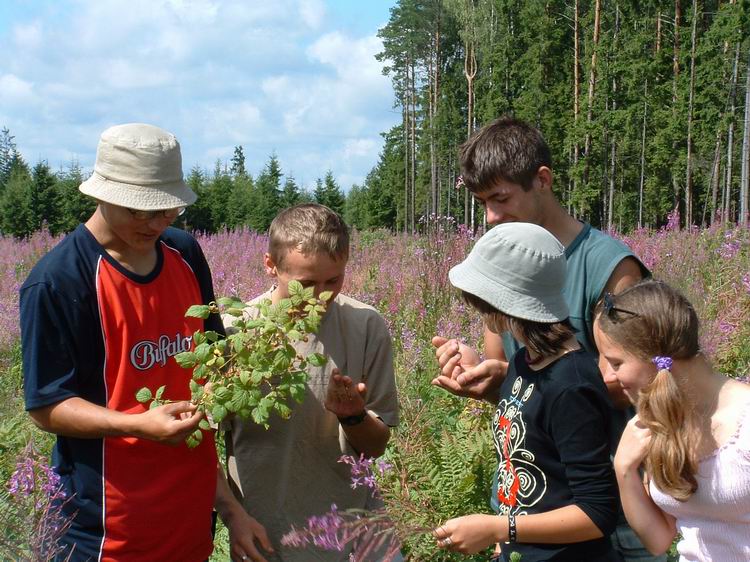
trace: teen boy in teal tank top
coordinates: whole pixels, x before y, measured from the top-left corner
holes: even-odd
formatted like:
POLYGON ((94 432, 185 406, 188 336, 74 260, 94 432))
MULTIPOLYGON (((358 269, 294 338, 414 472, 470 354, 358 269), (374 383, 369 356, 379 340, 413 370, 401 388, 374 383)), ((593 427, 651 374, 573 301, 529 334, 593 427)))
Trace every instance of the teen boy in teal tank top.
MULTIPOLYGON (((634 284, 650 273, 625 245, 571 216, 562 208, 553 191, 553 175, 549 148, 538 130, 523 122, 510 117, 502 117, 478 130, 461 148, 460 155, 463 182, 478 203, 484 206, 488 223, 492 225, 513 222, 525 222, 539 225, 551 232, 565 247, 568 260, 568 278, 565 285, 565 296, 571 312, 571 321, 578 330, 577 336, 586 349, 597 354, 592 335, 593 318, 591 314, 597 301, 607 292, 617 293, 634 284)), ((441 371, 432 383, 454 394, 497 403, 499 388, 506 375, 511 349, 505 349, 501 337, 485 329, 485 360, 481 360, 476 351, 454 339, 436 336, 433 341, 441 371)), ((649 554, 628 526, 619 526, 613 537, 614 545, 626 562, 654 562, 667 560, 649 554)), ((612 419, 614 427, 624 428, 629 403, 616 379, 605 379, 613 404, 612 419)), ((616 446, 620 433, 614 430, 612 447, 616 446)))

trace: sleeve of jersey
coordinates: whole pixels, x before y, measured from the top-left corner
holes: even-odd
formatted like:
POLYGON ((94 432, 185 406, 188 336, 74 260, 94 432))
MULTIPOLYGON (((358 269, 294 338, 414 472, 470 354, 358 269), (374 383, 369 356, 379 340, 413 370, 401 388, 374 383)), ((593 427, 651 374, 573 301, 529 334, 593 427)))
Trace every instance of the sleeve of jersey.
POLYGON ((366 408, 376 414, 387 426, 394 427, 399 423, 399 408, 397 396, 393 363, 393 354, 391 338, 386 323, 379 314, 375 313, 368 319, 368 328, 365 355, 365 365, 367 392, 367 399, 366 408))
POLYGON ((22 289, 20 296, 21 336, 23 363, 25 406, 28 411, 47 406, 78 395, 76 367, 71 354, 73 340, 66 318, 70 317, 65 310, 66 299, 60 297, 51 287, 44 283, 38 283, 22 289))
POLYGON ((557 447, 561 462, 564 466, 568 482, 573 498, 573 503, 579 507, 606 536, 614 530, 617 520, 618 495, 612 466, 610 461, 604 398, 592 388, 586 385, 574 385, 563 390, 551 406, 549 420, 550 433, 557 447))

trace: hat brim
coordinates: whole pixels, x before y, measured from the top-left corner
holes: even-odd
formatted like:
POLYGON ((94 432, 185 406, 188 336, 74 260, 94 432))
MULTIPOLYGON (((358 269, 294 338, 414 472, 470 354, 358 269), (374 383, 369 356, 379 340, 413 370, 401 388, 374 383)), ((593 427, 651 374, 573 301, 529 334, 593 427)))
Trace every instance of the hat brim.
POLYGON ((162 210, 188 206, 196 202, 197 196, 184 181, 160 184, 156 186, 143 186, 112 181, 94 171, 90 178, 80 184, 79 189, 82 193, 104 202, 123 207, 139 210, 162 210))
POLYGON ((569 310, 566 304, 558 292, 547 294, 540 293, 533 296, 522 293, 501 283, 496 280, 486 276, 471 263, 472 255, 470 254, 465 261, 453 267, 449 272, 449 279, 452 285, 483 300, 504 314, 516 318, 543 323, 561 322, 569 317, 569 310))

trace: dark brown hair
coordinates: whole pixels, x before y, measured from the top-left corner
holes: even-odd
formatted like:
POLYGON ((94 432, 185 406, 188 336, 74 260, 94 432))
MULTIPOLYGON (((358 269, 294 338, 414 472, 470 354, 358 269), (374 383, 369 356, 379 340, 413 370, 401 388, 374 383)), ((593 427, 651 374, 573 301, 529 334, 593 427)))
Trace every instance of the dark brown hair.
MULTIPOLYGON (((617 345, 630 354, 650 363, 655 356, 666 356, 675 360, 692 358, 699 353, 699 321, 693 307, 683 295, 663 282, 649 280, 641 282, 610 298, 612 307, 608 310, 602 302, 595 308, 600 330, 617 345)), ((696 473, 698 464, 697 451, 699 440, 699 420, 694 412, 686 406, 687 384, 678 372, 659 370, 652 382, 640 391, 637 406, 640 419, 651 430, 652 438, 646 461, 647 470, 660 490, 681 501, 687 500, 697 489, 696 473)))
POLYGON ((525 190, 531 189, 533 180, 541 166, 552 167, 550 150, 540 131, 524 122, 509 116, 505 116, 491 122, 477 131, 460 146, 460 164, 462 177, 465 185, 472 193, 479 193, 493 188, 499 179, 518 184, 525 190))
POLYGON ((521 342, 534 354, 544 357, 555 355, 564 349, 563 345, 569 338, 575 334, 575 329, 567 318, 559 322, 547 323, 531 321, 510 316, 500 311, 482 299, 466 291, 462 291, 463 300, 483 315, 487 327, 492 331, 498 334, 508 330, 515 339, 521 342))
POLYGON ((305 203, 282 210, 273 220, 269 228, 269 242, 268 251, 277 268, 281 268, 287 253, 293 250, 298 250, 305 255, 320 253, 325 253, 333 260, 347 259, 349 251, 349 230, 342 218, 328 207, 315 203, 305 203))

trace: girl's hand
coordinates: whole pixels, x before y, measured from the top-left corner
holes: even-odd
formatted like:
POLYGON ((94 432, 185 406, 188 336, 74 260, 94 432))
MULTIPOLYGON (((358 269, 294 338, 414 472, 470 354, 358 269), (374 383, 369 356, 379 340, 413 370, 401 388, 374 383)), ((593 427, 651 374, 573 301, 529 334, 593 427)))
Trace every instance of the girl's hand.
POLYGON ((628 422, 620 440, 614 460, 615 469, 619 472, 626 472, 632 470, 637 470, 647 455, 650 446, 651 438, 651 432, 640 420, 638 414, 628 422))
POLYGON ((448 520, 432 532, 438 547, 465 554, 474 554, 484 550, 498 542, 504 542, 507 538, 507 518, 495 516, 497 515, 474 514, 448 520))

